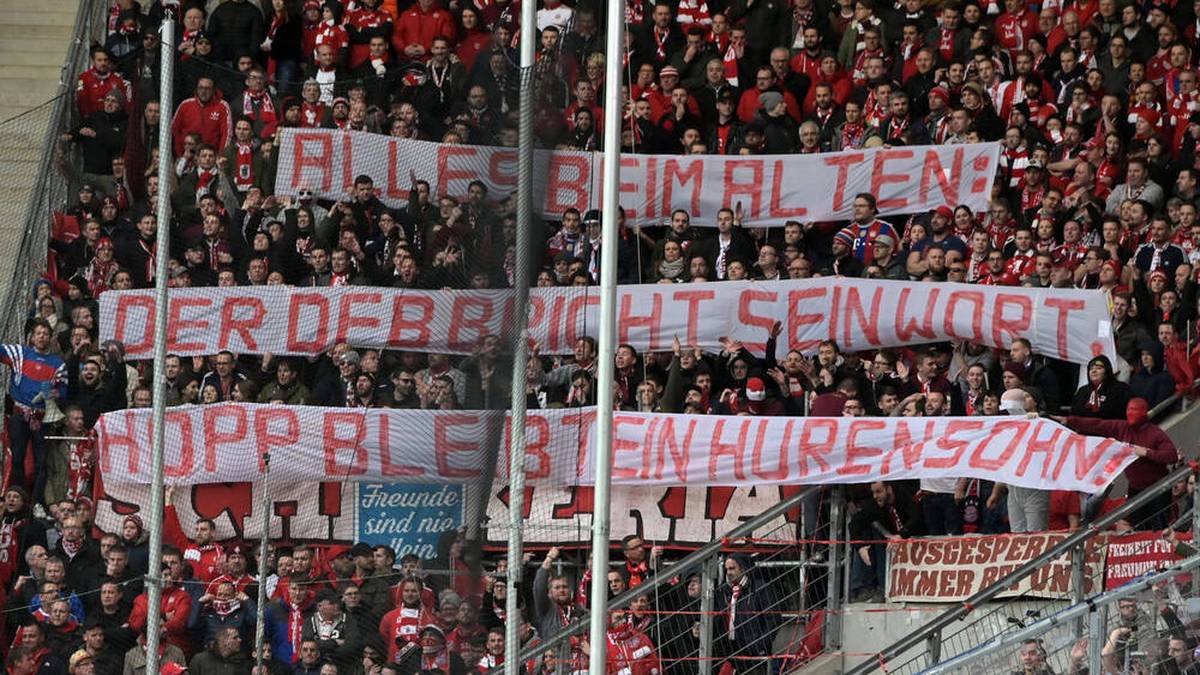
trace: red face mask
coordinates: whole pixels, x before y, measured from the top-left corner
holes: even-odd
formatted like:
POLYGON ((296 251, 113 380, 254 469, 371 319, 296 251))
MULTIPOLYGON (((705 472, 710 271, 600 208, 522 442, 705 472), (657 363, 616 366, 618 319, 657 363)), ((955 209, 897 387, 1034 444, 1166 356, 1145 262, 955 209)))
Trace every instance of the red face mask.
POLYGON ((1129 424, 1133 426, 1138 426, 1146 422, 1148 418, 1148 405, 1146 401, 1140 398, 1134 398, 1127 403, 1126 419, 1129 424))

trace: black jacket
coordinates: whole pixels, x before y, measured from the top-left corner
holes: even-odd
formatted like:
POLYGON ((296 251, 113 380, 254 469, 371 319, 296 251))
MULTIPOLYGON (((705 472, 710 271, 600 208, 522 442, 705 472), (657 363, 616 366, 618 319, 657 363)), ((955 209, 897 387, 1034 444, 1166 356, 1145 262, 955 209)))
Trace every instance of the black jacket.
POLYGON ((262 13, 254 4, 244 0, 230 0, 219 5, 212 13, 208 22, 208 32, 221 37, 214 45, 214 55, 223 61, 235 62, 238 57, 244 54, 254 56, 258 54, 260 45, 264 38, 264 18, 262 13))
POLYGON ((125 139, 126 115, 122 112, 109 114, 101 110, 88 115, 73 136, 80 148, 83 161, 83 168, 86 173, 105 175, 112 175, 112 160, 123 152, 125 139), (80 132, 84 127, 95 132, 94 136, 84 136, 80 132))

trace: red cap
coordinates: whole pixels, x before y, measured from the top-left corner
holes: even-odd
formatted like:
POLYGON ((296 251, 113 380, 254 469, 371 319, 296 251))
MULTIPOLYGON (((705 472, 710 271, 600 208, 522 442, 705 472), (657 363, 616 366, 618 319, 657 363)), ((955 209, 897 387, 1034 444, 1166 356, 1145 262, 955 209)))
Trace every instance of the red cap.
POLYGON ((752 401, 761 401, 765 399, 765 385, 762 379, 758 377, 752 377, 747 380, 745 389, 746 389, 747 398, 752 401))
POLYGON ((173 662, 167 662, 162 665, 160 669, 160 675, 180 675, 187 672, 188 669, 184 666, 173 662))
POLYGON ((942 205, 935 209, 935 213, 943 216, 948 219, 953 219, 953 210, 950 206, 946 205, 942 205))

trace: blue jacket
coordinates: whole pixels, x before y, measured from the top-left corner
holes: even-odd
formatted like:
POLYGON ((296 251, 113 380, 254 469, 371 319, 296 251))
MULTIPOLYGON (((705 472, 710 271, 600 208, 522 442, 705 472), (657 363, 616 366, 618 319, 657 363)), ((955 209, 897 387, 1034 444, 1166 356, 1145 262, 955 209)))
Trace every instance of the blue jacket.
POLYGON ((67 391, 67 374, 64 361, 56 355, 40 353, 31 346, 0 344, 0 362, 11 367, 9 394, 16 403, 35 410, 44 411, 45 407, 44 398, 49 391, 56 388, 60 398, 65 398, 67 391))

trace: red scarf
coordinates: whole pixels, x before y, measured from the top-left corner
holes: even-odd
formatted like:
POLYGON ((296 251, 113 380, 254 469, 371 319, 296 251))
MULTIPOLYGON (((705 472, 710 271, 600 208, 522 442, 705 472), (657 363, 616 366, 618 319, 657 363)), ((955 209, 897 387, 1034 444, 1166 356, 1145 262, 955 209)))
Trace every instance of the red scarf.
POLYGON ((243 191, 247 190, 253 185, 254 177, 252 166, 253 154, 253 146, 249 143, 235 142, 236 146, 236 150, 234 182, 236 188, 243 191))
POLYGON ((742 49, 739 49, 732 41, 724 53, 723 59, 724 77, 733 87, 739 87, 738 66, 737 60, 741 57, 742 49))
POLYGON ((13 576, 19 563, 21 551, 18 533, 28 520, 24 517, 6 516, 0 522, 0 582, 6 585, 13 576))
POLYGON ((252 118, 265 125, 270 125, 277 122, 275 110, 270 95, 266 90, 255 92, 246 90, 243 97, 243 114, 252 118))
POLYGON ((432 655, 422 652, 421 657, 421 670, 428 671, 440 671, 444 673, 450 673, 449 660, 449 649, 443 649, 437 653, 432 655))
POLYGON ((93 441, 89 439, 83 441, 71 442, 69 446, 68 465, 67 499, 76 500, 84 496, 91 497, 90 485, 93 473, 93 441))
POLYGON ((422 607, 411 608, 406 606, 401 608, 399 616, 394 626, 393 641, 397 643, 401 641, 408 643, 416 643, 419 639, 419 634, 421 627, 422 607))

